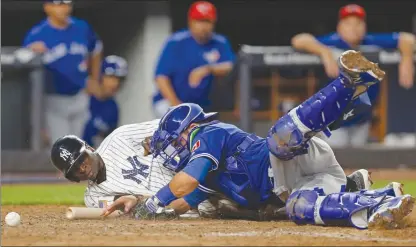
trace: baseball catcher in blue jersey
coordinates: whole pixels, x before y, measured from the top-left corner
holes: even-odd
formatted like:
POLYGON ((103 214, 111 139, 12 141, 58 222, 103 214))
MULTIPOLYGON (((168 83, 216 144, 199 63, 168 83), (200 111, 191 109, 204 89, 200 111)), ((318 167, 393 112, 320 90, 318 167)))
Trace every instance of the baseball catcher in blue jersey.
POLYGON ((183 211, 195 206, 212 194, 221 193, 242 207, 249 209, 259 208, 266 203, 279 205, 285 203, 287 217, 298 224, 309 224, 333 226, 351 226, 361 229, 372 227, 396 228, 402 226, 403 218, 411 212, 415 199, 409 195, 404 195, 398 183, 392 183, 383 189, 352 192, 345 191, 347 180, 328 143, 314 136, 320 132, 330 135, 329 126, 343 116, 344 110, 349 103, 367 90, 369 86, 380 82, 386 74, 377 65, 369 61, 358 52, 346 51, 339 57, 338 62, 341 73, 334 81, 275 122, 265 139, 245 132, 232 125, 214 120, 216 113, 206 113, 196 104, 182 104, 172 108, 164 115, 151 141, 151 150, 154 156, 162 157, 165 161, 165 166, 177 172, 170 183, 158 191, 156 195, 146 200, 143 206, 146 211, 156 213, 162 211, 168 205, 178 211, 183 211))

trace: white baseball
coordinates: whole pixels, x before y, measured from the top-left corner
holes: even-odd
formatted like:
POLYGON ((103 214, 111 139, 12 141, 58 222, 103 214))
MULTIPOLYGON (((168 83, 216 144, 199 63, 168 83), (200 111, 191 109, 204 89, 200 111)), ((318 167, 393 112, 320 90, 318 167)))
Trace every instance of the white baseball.
POLYGON ((20 224, 20 222, 21 218, 19 214, 15 212, 11 212, 6 215, 5 220, 6 224, 10 226, 16 226, 20 224))

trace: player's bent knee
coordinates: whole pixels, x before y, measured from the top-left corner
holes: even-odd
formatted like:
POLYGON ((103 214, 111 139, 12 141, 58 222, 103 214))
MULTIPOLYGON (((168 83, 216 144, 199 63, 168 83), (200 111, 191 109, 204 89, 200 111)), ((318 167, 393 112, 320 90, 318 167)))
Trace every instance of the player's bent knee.
POLYGON ((306 153, 306 146, 304 146, 303 140, 304 140, 302 131, 298 128, 291 117, 287 114, 286 114, 276 122, 274 126, 269 130, 267 138, 267 145, 270 152, 280 159, 287 160, 292 158, 298 155, 306 153))

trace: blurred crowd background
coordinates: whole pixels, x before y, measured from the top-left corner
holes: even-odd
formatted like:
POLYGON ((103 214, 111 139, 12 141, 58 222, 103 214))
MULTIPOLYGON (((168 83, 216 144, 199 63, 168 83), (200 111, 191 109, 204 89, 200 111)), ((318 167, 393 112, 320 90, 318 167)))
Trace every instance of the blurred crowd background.
POLYGON ((2 54, 2 143, 2 150, 30 150, 36 142, 46 151, 60 135, 71 134, 81 136, 93 146, 97 146, 106 135, 120 125, 160 118, 170 106, 185 102, 199 103, 205 110, 218 111, 223 120, 239 125, 239 65, 242 45, 261 46, 292 47, 293 51, 316 54, 323 64, 314 68, 266 66, 256 68, 251 75, 252 95, 250 101, 254 131, 263 136, 273 121, 322 87, 338 74, 336 59, 331 48, 360 50, 363 44, 381 50, 398 50, 401 55, 398 63, 384 67, 389 75, 381 85, 370 90, 356 112, 350 114, 351 119, 327 141, 335 148, 365 147, 369 144, 416 148, 416 93, 414 67, 415 62, 416 2, 400 0, 372 1, 317 1, 218 1, 200 2, 184 0, 180 1, 75 1, 56 0, 35 1, 10 0, 2 2, 2 50, 11 52, 2 54), (30 68, 20 65, 34 57, 18 48, 26 48, 41 58, 42 92, 36 93, 30 68), (13 63, 3 66, 14 54, 20 62, 19 66, 13 63), (35 109, 35 102, 42 102, 35 109), (42 98, 37 101, 33 97, 42 98))

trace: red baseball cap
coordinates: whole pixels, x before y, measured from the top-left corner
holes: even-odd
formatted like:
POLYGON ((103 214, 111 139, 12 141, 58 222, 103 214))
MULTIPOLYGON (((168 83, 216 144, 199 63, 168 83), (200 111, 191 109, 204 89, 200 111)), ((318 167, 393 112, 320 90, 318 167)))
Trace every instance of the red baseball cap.
POLYGON ((366 13, 363 7, 360 6, 356 4, 350 4, 341 8, 339 12, 339 18, 340 20, 349 16, 356 16, 364 20, 366 17, 366 13))
POLYGON ((192 4, 189 9, 188 14, 188 18, 192 20, 209 20, 215 22, 217 18, 216 8, 215 7, 212 3, 205 1, 197 1, 192 4))

